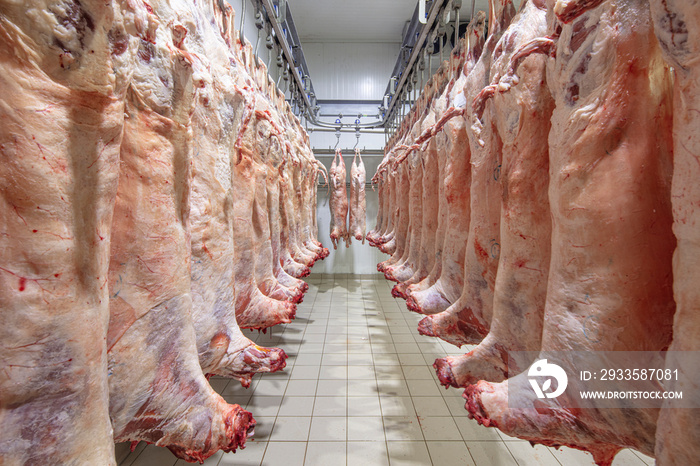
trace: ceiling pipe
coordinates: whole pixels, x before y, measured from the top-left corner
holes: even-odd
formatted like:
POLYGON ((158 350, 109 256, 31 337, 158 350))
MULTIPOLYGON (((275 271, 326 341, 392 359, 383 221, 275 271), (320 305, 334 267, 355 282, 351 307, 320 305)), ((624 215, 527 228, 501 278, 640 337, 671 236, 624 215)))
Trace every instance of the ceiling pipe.
POLYGON ((396 93, 391 99, 388 107, 386 111, 387 119, 392 115, 395 110, 399 100, 395 97, 400 95, 407 83, 409 74, 406 70, 411 70, 418 59, 424 46, 429 33, 435 24, 440 12, 450 0, 433 0, 431 8, 426 23, 422 28, 415 44, 412 48, 411 54, 407 64, 403 70, 397 84, 396 93))
MULTIPOLYGON (((439 14, 449 2, 449 0, 432 0, 429 14, 418 34, 416 31, 421 23, 420 18, 425 18, 425 11, 421 16, 420 9, 426 7, 426 0, 419 0, 405 39, 405 45, 410 43, 417 35, 417 41, 405 48, 411 50, 410 56, 404 68, 401 55, 395 67, 390 88, 397 82, 391 94, 382 121, 361 125, 325 122, 316 119, 315 110, 309 95, 314 94, 312 85, 308 76, 308 69, 301 51, 299 65, 306 75, 306 85, 296 66, 296 60, 281 24, 278 20, 278 14, 271 0, 259 0, 266 12, 266 17, 275 32, 276 37, 286 61, 289 65, 288 69, 296 89, 302 90, 297 94, 301 101, 300 116, 304 117, 314 125, 324 128, 352 127, 373 128, 387 127, 387 123, 393 119, 398 104, 401 97, 405 92, 410 73, 422 51, 429 33, 435 24, 439 14), (397 76, 397 67, 401 70, 397 76)), ((283 8, 285 23, 291 30, 294 42, 298 40, 291 13, 286 2, 283 8)), ((295 43, 294 47, 301 49, 300 45, 295 43)))
MULTIPOLYGON (((262 5, 266 11, 268 20, 271 24, 286 60, 290 64, 289 68, 291 72, 292 78, 296 83, 298 89, 304 89, 302 79, 295 65, 296 62, 281 26, 277 19, 277 14, 271 0, 261 0, 262 5)), ((302 99, 307 109, 311 107, 311 103, 307 94, 302 92, 302 99)), ((292 19, 289 9, 285 7, 284 12, 285 21, 288 22, 292 19)), ((243 0, 244 5, 246 0, 243 0)))

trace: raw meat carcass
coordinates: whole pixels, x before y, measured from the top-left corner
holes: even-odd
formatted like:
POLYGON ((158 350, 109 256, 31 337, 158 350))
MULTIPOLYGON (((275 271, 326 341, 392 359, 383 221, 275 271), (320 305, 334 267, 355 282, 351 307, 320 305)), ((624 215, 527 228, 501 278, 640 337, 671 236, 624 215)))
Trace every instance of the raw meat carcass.
MULTIPOLYGON (((416 303, 414 295, 425 291, 435 285, 441 276, 444 257, 443 250, 447 225, 447 199, 445 195, 445 187, 447 155, 447 140, 443 133, 439 133, 434 137, 436 150, 437 176, 436 189, 430 190, 436 198, 438 203, 437 214, 437 225, 434 235, 434 247, 432 267, 427 276, 418 283, 411 284, 406 287, 405 296, 408 308, 417 312, 422 312, 416 303)), ((457 77, 460 61, 460 48, 456 47, 452 53, 449 71, 447 75, 448 82, 435 105, 436 118, 441 118, 449 104, 450 95, 457 77)))
POLYGON ((343 156, 341 150, 336 150, 334 158, 329 172, 330 180, 330 198, 329 203, 331 215, 330 236, 335 250, 341 239, 345 241, 347 248, 350 244, 349 233, 347 229, 348 203, 346 184, 346 171, 343 156))
POLYGON ((294 139, 297 157, 297 162, 288 166, 291 170, 291 180, 292 180, 290 197, 294 214, 293 216, 294 226, 292 230, 295 251, 297 251, 297 258, 310 269, 314 264, 318 257, 318 253, 313 249, 308 247, 304 240, 304 230, 303 226, 304 216, 304 210, 309 207, 303 203, 303 190, 302 167, 305 162, 304 154, 308 148, 308 141, 304 142, 298 136, 304 131, 295 119, 296 135, 294 139))
POLYGON ((700 419, 697 412, 700 407, 700 374, 697 369, 697 355, 679 353, 686 351, 700 351, 700 268, 700 175, 700 67, 698 61, 700 50, 700 3, 696 0, 650 0, 656 35, 661 45, 664 57, 675 71, 674 114, 673 119, 674 171, 671 196, 674 216, 674 232, 678 242, 673 261, 674 295, 677 307, 673 326, 673 342, 668 350, 678 352, 676 357, 667 357, 667 369, 679 371, 679 380, 668 385, 667 390, 680 391, 696 409, 674 408, 670 400, 663 407, 657 425, 655 456, 659 465, 682 465, 697 462, 700 457, 700 419))
MULTIPOLYGON (((390 150, 387 145, 385 158, 378 168, 378 172, 381 176, 385 194, 384 207, 383 231, 377 236, 373 244, 381 251, 393 257, 377 266, 378 271, 383 272, 387 266, 392 264, 401 257, 403 249, 403 243, 405 236, 396 236, 399 232, 404 230, 404 226, 398 223, 400 218, 408 214, 402 210, 403 199, 397 195, 402 180, 403 166, 396 166, 395 162, 398 148, 395 144, 390 150)), ((411 119, 412 115, 406 118, 411 119)))
POLYGON ((274 275, 279 284, 294 292, 294 297, 292 302, 297 303, 301 302, 308 286, 305 282, 289 274, 282 266, 282 257, 284 253, 281 238, 281 217, 280 196, 281 174, 286 163, 290 163, 286 154, 286 138, 275 137, 269 142, 272 146, 271 154, 276 155, 267 166, 267 199, 272 255, 272 267, 274 275))
MULTIPOLYGON (((670 345, 673 310, 671 256, 676 244, 671 229, 670 181, 671 169, 671 80, 652 30, 648 2, 641 0, 609 0, 592 5, 588 2, 568 2, 567 8, 552 0, 547 3, 550 40, 536 40, 532 44, 556 55, 548 61, 547 82, 556 101, 549 140, 550 160, 550 184, 549 197, 553 222, 551 259, 541 355, 577 368, 572 351, 660 351, 670 345), (556 10, 565 16, 555 17, 556 10)), ((568 395, 586 389, 577 378, 570 378, 567 390, 559 398, 538 399, 525 372, 498 384, 483 381, 466 389, 467 409, 482 424, 498 427, 507 434, 547 445, 565 445, 591 452, 598 463, 608 465, 617 451, 628 446, 653 456, 658 409, 628 407, 623 409, 571 408, 568 395), (528 408, 509 408, 509 403, 515 403, 528 408)))
MULTIPOLYGON (((306 206, 301 202, 302 192, 301 168, 305 161, 303 154, 307 151, 306 142, 301 141, 297 136, 303 131, 296 118, 288 118, 294 123, 288 127, 287 132, 292 148, 288 153, 290 157, 290 163, 285 164, 281 174, 280 193, 281 193, 280 204, 283 217, 283 243, 285 250, 283 261, 283 266, 288 273, 296 277, 303 277, 308 275, 316 259, 325 254, 324 247, 320 246, 320 252, 315 252, 307 246, 303 239, 303 209, 312 206, 306 206)), ((287 114, 292 115, 291 110, 287 104, 287 114)))
POLYGON ((219 450, 232 451, 242 446, 255 423, 250 413, 235 405, 229 405, 211 388, 200 368, 191 314, 189 205, 192 147, 191 115, 194 109, 196 89, 204 85, 205 76, 197 70, 203 66, 197 56, 187 50, 185 40, 195 20, 183 4, 159 2, 148 15, 149 39, 134 38, 138 48, 133 78, 127 93, 124 132, 120 154, 119 183, 113 221, 108 287, 110 296, 110 317, 107 343, 109 351, 109 404, 115 442, 144 440, 170 449, 179 457, 191 461, 201 461, 219 450))
MULTIPOLYGON (((499 263, 494 292, 492 321, 488 335, 475 349, 462 356, 437 359, 434 365, 443 384, 460 387, 482 380, 497 382, 504 380, 509 372, 522 371, 533 362, 525 356, 509 357, 510 352, 536 352, 540 349, 550 256, 551 224, 548 198, 549 176, 548 139, 553 102, 545 81, 546 57, 537 54, 526 59, 520 67, 520 84, 507 93, 497 95, 493 100, 494 125, 502 144, 502 165, 499 178, 502 184, 499 263)), ((491 73, 496 79, 507 72, 511 56, 519 48, 531 40, 546 35, 546 9, 535 5, 533 1, 525 0, 521 9, 496 46, 491 73)), ((491 97, 498 86, 496 82, 484 90, 473 104, 478 107, 484 105, 482 100, 491 97)))
MULTIPOLYGON (((414 249, 415 255, 411 260, 413 274, 408 279, 400 281, 392 290, 392 296, 407 299, 407 287, 419 283, 428 277, 432 270, 439 250, 436 246, 436 237, 439 227, 440 199, 440 189, 436 189, 442 182, 439 159, 443 157, 437 154, 439 149, 436 138, 430 138, 417 152, 421 165, 422 175, 419 181, 422 183, 420 203, 412 207, 421 210, 419 231, 421 236, 414 236, 419 240, 414 249)), ((443 62, 435 77, 435 86, 427 113, 421 124, 421 135, 430 130, 444 110, 446 102, 446 96, 444 92, 449 78, 447 72, 447 62, 443 62)))
MULTIPOLYGON (((267 76, 264 64, 260 63, 258 69, 250 70, 260 75, 255 80, 257 88, 255 103, 255 115, 249 124, 251 139, 254 149, 251 153, 254 161, 255 194, 252 212, 252 223, 255 234, 255 280, 258 287, 264 295, 278 300, 296 303, 301 301, 303 293, 300 287, 288 288, 280 283, 274 273, 273 263, 276 259, 272 244, 272 237, 270 229, 270 212, 275 203, 269 197, 278 196, 278 183, 279 166, 287 157, 284 141, 285 132, 281 125, 281 119, 268 94, 263 76, 267 76)), ((307 261, 308 267, 314 263, 307 261)))
MULTIPOLYGON (((401 199, 397 197, 397 192, 400 188, 400 167, 396 166, 395 161, 398 154, 398 149, 402 146, 396 142, 400 136, 405 139, 409 121, 414 121, 416 112, 414 107, 402 123, 399 134, 393 136, 385 148, 385 156, 373 179, 377 183, 381 176, 384 195, 380 200, 382 204, 382 229, 376 236, 371 244, 383 252, 397 258, 402 257, 396 251, 403 239, 396 235, 402 225, 397 224, 401 215, 406 215, 401 210, 401 199)), ((384 272, 384 268, 389 262, 378 264, 378 271, 384 272)))
POLYGON ((295 235, 293 230, 296 224, 295 213, 293 198, 293 167, 289 164, 285 164, 280 174, 280 210, 282 223, 281 225, 282 261, 282 266, 287 273, 297 278, 308 276, 310 272, 309 267, 304 263, 304 259, 300 257, 295 235))
POLYGON ((124 119, 124 94, 130 75, 120 73, 130 58, 127 32, 134 35, 145 11, 127 12, 134 21, 124 21, 119 2, 89 1, 31 1, 24 2, 0 1, 0 199, 0 357, 3 369, 0 373, 0 461, 4 464, 115 464, 112 431, 109 418, 106 338, 109 315, 107 280, 112 217, 119 169, 119 149, 124 119))
MULTIPOLYGON (((420 325, 420 332, 425 335, 436 336, 458 346, 480 342, 487 335, 490 325, 493 306, 493 296, 500 253, 500 217, 502 193, 501 178, 501 152, 502 142, 496 130, 492 103, 488 102, 481 118, 477 117, 471 105, 466 105, 465 118, 472 126, 467 130, 471 156, 470 225, 465 255, 464 286, 460 298, 446 310, 425 319, 420 325)), ((516 13, 511 0, 490 0, 489 37, 478 60, 466 78, 464 93, 467 102, 471 103, 482 89, 491 83, 490 73, 494 52, 500 38, 516 13)))
MULTIPOLYGON (((406 303, 409 309, 426 314, 434 314, 444 311, 459 298, 463 288, 464 261, 466 244, 468 237, 470 214, 469 198, 471 181, 470 154, 464 117, 460 116, 445 121, 443 134, 438 134, 435 138, 444 138, 446 157, 444 173, 445 228, 440 277, 433 285, 424 290, 415 291, 409 288, 409 296, 406 303)), ((464 88, 466 77, 480 55, 484 40, 485 13, 479 12, 468 26, 467 33, 458 50, 459 55, 448 101, 448 110, 441 116, 440 121, 453 109, 462 111, 465 107, 464 88)))
POLYGON ((364 164, 361 157, 360 151, 356 150, 350 172, 351 183, 349 213, 349 234, 357 240, 364 244, 365 240, 366 220, 366 194, 365 190, 366 172, 364 164))
POLYGON ((241 108, 244 102, 243 96, 237 92, 232 73, 242 71, 231 66, 231 51, 219 30, 229 31, 233 14, 230 5, 220 11, 211 3, 204 3, 190 9, 198 27, 186 40, 192 51, 207 57, 211 76, 199 91, 192 121, 193 135, 192 181, 190 198, 191 206, 190 214, 192 258, 191 272, 192 312, 201 367, 205 374, 214 374, 238 378, 245 386, 249 385, 252 374, 259 372, 273 372, 285 367, 286 354, 280 348, 261 348, 242 335, 236 320, 233 269, 234 265, 232 211, 231 147, 235 135, 230 112, 232 108, 241 108), (223 18, 225 22, 218 28, 210 24, 207 18, 223 18))
POLYGON ((368 232, 365 236, 370 245, 376 247, 378 244, 378 239, 385 230, 386 226, 385 222, 387 221, 389 208, 388 203, 388 194, 386 191, 387 186, 386 179, 386 172, 385 168, 387 161, 387 155, 388 151, 385 146, 385 153, 384 157, 371 181, 373 186, 371 187, 377 192, 378 202, 377 216, 374 228, 368 232))
MULTIPOLYGON (((397 247, 392 258, 382 266, 386 278, 395 281, 399 284, 408 280, 414 275, 420 256, 420 250, 423 222, 423 178, 424 174, 423 157, 421 144, 415 144, 423 130, 431 125, 435 118, 431 114, 431 104, 437 88, 437 80, 432 77, 423 93, 421 102, 416 105, 416 120, 408 120, 412 125, 408 130, 400 145, 396 146, 397 155, 395 161, 398 166, 403 166, 403 177, 401 187, 397 186, 397 198, 402 205, 398 208, 401 216, 397 221, 397 230, 394 237, 403 242, 402 248, 397 247), (424 125, 425 118, 430 118, 429 123, 424 125)), ((398 296, 394 288, 391 294, 398 296)))
MULTIPOLYGON (((257 182, 268 174, 260 159, 257 134, 259 124, 261 131, 269 130, 269 124, 266 119, 264 111, 269 109, 269 105, 256 89, 256 84, 250 79, 237 78, 241 81, 236 87, 244 99, 244 103, 232 118, 238 121, 236 138, 233 147, 232 178, 234 258, 234 277, 237 321, 241 328, 264 329, 282 323, 289 323, 295 317, 296 305, 290 301, 267 296, 261 288, 255 266, 261 267, 257 254, 262 247, 263 229, 269 222, 267 215, 267 192, 257 186, 257 182)), ((236 63, 244 70, 236 76, 246 76, 244 63, 250 63, 250 55, 240 43, 238 36, 234 41, 234 56, 244 61, 236 63)))
MULTIPOLYGON (((273 104, 269 95, 270 85, 265 65, 255 59, 251 45, 247 42, 242 51, 244 64, 253 81, 255 99, 254 110, 246 127, 250 131, 244 137, 250 148, 254 163, 253 177, 258 181, 251 186, 255 191, 252 207, 252 223, 256 253, 254 257, 257 286, 265 295, 276 299, 297 302, 301 299, 300 294, 285 289, 279 285, 271 269, 271 262, 274 256, 272 249, 269 228, 269 190, 265 184, 270 160, 282 155, 281 150, 285 149, 285 158, 292 157, 293 164, 285 165, 285 170, 293 169, 298 160, 288 148, 289 124, 286 129, 281 126, 281 116, 273 104), (271 154, 271 150, 275 151, 276 155, 271 154)), ((277 183, 281 187, 286 186, 287 190, 282 193, 281 201, 287 215, 285 232, 288 238, 287 249, 293 261, 299 264, 299 271, 294 271, 294 277, 307 276, 314 261, 312 256, 301 251, 296 240, 298 224, 298 209, 288 202, 293 202, 293 195, 289 190, 289 186, 277 183)))
MULTIPOLYGON (((410 190, 410 182, 408 176, 408 164, 396 162, 404 159, 410 144, 420 128, 417 122, 425 106, 427 90, 433 81, 429 81, 415 105, 409 112, 402 122, 398 131, 387 144, 387 150, 385 158, 378 168, 378 174, 384 175, 386 186, 385 231, 375 240, 375 245, 383 252, 391 255, 393 257, 377 265, 378 271, 385 273, 388 267, 396 265, 405 261, 404 253, 408 253, 407 245, 410 241, 408 232, 409 224, 408 198, 407 194, 410 190)), ((387 279, 392 279, 388 274, 387 279)))
MULTIPOLYGON (((329 254, 329 250, 322 245, 317 239, 318 231, 316 223, 317 211, 317 183, 318 175, 321 174, 327 182, 327 172, 325 168, 314 156, 310 149, 309 144, 308 134, 304 134, 304 141, 298 141, 299 152, 301 164, 300 163, 299 173, 301 180, 301 201, 302 215, 301 224, 302 228, 301 237, 304 246, 315 255, 315 260, 324 260, 329 254)), ((280 93, 280 99, 284 102, 284 95, 280 93)), ((296 132, 293 134, 301 134, 296 132)))

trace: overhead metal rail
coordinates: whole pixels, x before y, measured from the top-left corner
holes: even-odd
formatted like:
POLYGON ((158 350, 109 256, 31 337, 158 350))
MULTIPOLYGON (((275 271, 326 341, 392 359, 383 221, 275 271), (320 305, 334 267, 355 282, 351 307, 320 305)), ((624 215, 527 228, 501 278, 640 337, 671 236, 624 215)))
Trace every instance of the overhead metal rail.
POLYGON ((411 49, 411 54, 403 67, 404 60, 400 53, 385 94, 386 106, 384 122, 388 123, 393 121, 395 111, 404 111, 396 107, 405 102, 404 94, 416 85, 410 78, 415 77, 415 67, 419 64, 418 60, 426 47, 431 46, 440 26, 440 20, 448 12, 452 10, 458 10, 462 2, 458 0, 435 0, 430 2, 428 17, 421 26, 419 11, 420 3, 426 0, 420 0, 408 30, 414 34, 416 29, 420 26, 420 31, 415 42, 411 43, 413 37, 406 35, 402 49, 411 49), (430 37, 431 43, 426 43, 430 37))
POLYGON ((278 12, 275 8, 271 0, 260 0, 266 13, 267 19, 275 32, 275 36, 285 58, 297 88, 305 91, 299 93, 307 110, 313 107, 308 95, 313 94, 313 86, 308 75, 308 68, 302 54, 298 65, 291 48, 285 31, 289 32, 290 38, 296 48, 301 46, 294 25, 291 12, 286 5, 286 0, 278 0, 278 6, 280 10, 284 10, 283 20, 285 28, 278 20, 278 12), (307 84, 305 88, 303 80, 298 71, 298 66, 307 73, 307 84))
MULTIPOLYGON (((352 123, 344 123, 337 119, 333 122, 326 122, 318 119, 317 101, 298 35, 286 0, 251 0, 257 11, 264 9, 264 18, 274 31, 274 38, 278 44, 292 78, 290 89, 292 103, 297 102, 299 113, 315 126, 334 129, 351 128, 355 129, 384 128, 387 133, 400 108, 403 113, 406 102, 405 97, 408 89, 415 85, 409 78, 415 77, 415 68, 429 38, 434 39, 441 14, 445 14, 450 5, 461 4, 461 0, 419 0, 404 37, 400 53, 385 94, 381 109, 383 114, 380 121, 369 123, 360 123, 360 116, 352 123), (421 18, 420 12, 423 8, 427 9, 430 4, 427 18, 421 18)), ((285 66, 278 57, 277 66, 285 66)), ((268 48, 271 48, 271 41, 268 36, 268 48)))

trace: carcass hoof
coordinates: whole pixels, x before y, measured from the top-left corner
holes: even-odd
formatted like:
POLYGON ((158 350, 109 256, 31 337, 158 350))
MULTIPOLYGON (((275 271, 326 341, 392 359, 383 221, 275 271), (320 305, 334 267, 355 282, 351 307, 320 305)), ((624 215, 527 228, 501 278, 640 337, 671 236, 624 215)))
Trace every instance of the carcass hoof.
POLYGON ((299 304, 303 302, 304 292, 300 290, 291 298, 291 302, 295 304, 299 304))
POLYGON ((406 305, 408 309, 414 312, 423 314, 422 310, 415 299, 412 295, 409 295, 406 300, 406 305))
POLYGON ((383 272, 386 279, 390 281, 393 281, 397 283, 400 281, 392 275, 392 270, 388 268, 383 272))
POLYGON ((427 316, 421 320, 418 324, 418 331, 420 335, 432 337, 437 337, 434 331, 433 324, 433 320, 431 316, 427 316))
POLYGON ((442 385, 447 388, 452 387, 456 388, 460 388, 457 383, 448 360, 445 358, 440 358, 435 360, 433 366, 436 370, 437 375, 442 385))
POLYGON ((407 299, 406 290, 406 288, 401 282, 393 287, 391 293, 394 298, 398 298, 407 299))
POLYGON ((463 393, 463 397, 466 401, 465 408, 468 412, 470 418, 476 420, 481 425, 488 427, 497 427, 496 423, 489 418, 481 402, 481 397, 482 389, 478 384, 468 386, 463 393))
POLYGON ((286 302, 285 305, 285 314, 286 315, 282 316, 282 321, 279 323, 289 323, 296 318, 296 308, 297 308, 296 304, 290 302, 286 302))

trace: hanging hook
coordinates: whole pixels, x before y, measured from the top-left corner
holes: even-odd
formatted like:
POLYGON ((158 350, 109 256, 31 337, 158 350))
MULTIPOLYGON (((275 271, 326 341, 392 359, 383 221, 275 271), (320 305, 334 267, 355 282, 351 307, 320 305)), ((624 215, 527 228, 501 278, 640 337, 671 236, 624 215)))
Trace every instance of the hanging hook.
POLYGON ((254 51, 254 55, 256 68, 260 68, 260 61, 258 57, 259 53, 258 52, 258 48, 260 40, 260 31, 264 28, 265 22, 264 17, 261 10, 256 7, 255 20, 255 25, 257 29, 257 37, 255 46, 254 51))
POLYGON ((268 50, 268 60, 267 64, 268 72, 270 72, 270 67, 273 55, 273 51, 275 50, 275 43, 274 41, 271 33, 268 33, 266 40, 266 47, 268 50))
POLYGON ((285 94, 286 92, 286 82, 288 81, 289 75, 288 69, 288 65, 285 61, 281 66, 284 68, 283 70, 278 77, 277 86, 280 87, 280 82, 283 78, 285 82, 285 94))
POLYGON ((462 5, 462 0, 455 0, 453 7, 453 11, 455 12, 455 28, 454 47, 457 47, 459 42, 459 35, 460 17, 460 13, 462 5))
POLYGON ((339 144, 341 132, 342 123, 340 118, 337 118, 335 122, 337 126, 336 127, 335 135, 337 139, 337 141, 334 150, 337 150, 339 144))
POLYGON ((259 68, 258 53, 259 52, 257 52, 260 39, 260 31, 258 30, 257 34, 257 38, 254 50, 253 51, 254 59, 256 68, 259 68))
POLYGON ((242 0, 242 12, 239 30, 239 39, 242 45, 246 44, 245 43, 245 39, 243 30, 244 26, 245 13, 246 9, 246 0, 242 0))
POLYGON ((360 126, 359 128, 360 123, 360 119, 358 117, 355 121, 355 132, 356 142, 354 147, 352 148, 355 150, 356 150, 359 144, 360 136, 360 126))

